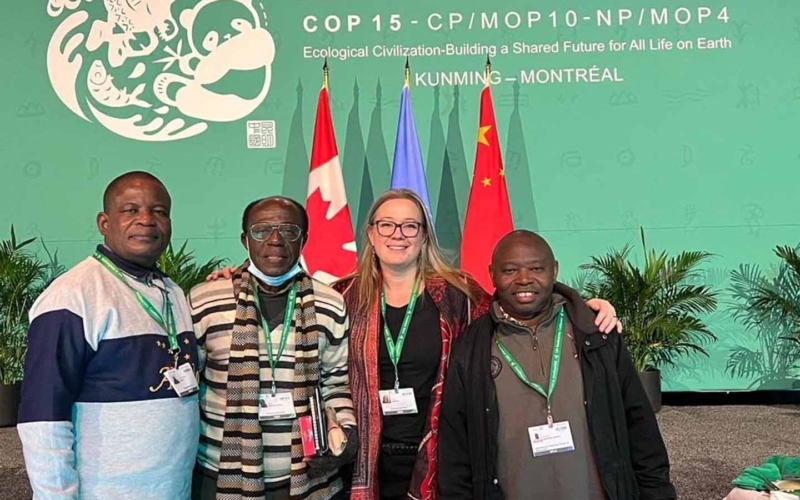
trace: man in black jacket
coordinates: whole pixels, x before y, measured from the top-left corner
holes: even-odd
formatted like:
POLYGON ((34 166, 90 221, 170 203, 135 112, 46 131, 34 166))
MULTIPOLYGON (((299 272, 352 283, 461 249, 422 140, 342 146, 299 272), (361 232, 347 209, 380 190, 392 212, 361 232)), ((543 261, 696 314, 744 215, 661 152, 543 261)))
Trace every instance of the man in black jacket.
POLYGON ((555 281, 559 267, 546 240, 528 231, 513 231, 497 244, 490 269, 496 292, 491 311, 475 321, 455 345, 445 383, 439 430, 439 484, 441 500, 528 499, 557 500, 676 500, 676 491, 670 482, 668 456, 651 407, 620 335, 601 334, 594 325, 594 315, 576 291, 555 281))

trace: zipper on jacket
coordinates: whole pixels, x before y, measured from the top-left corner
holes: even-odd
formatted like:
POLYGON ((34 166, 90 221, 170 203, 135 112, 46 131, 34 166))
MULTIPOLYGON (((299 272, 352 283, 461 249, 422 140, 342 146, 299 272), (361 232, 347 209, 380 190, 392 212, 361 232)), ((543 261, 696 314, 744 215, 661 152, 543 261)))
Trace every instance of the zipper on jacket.
POLYGON ((545 361, 542 355, 542 352, 538 345, 538 334, 539 326, 534 330, 530 330, 531 336, 530 334, 531 345, 535 355, 538 357, 539 361, 540 372, 539 375, 543 381, 547 381, 547 376, 544 364, 545 361))

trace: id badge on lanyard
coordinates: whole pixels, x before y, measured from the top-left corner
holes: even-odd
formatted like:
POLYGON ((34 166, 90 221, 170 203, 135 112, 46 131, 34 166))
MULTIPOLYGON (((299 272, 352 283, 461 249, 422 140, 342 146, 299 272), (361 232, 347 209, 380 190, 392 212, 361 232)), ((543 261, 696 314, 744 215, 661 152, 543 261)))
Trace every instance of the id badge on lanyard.
POLYGON ((394 389, 379 391, 380 402, 383 416, 407 414, 416 414, 418 410, 413 388, 400 388, 398 365, 400 357, 409 328, 418 296, 418 289, 422 277, 417 276, 396 342, 393 339, 386 320, 386 306, 385 291, 381 295, 381 309, 384 325, 383 331, 388 352, 394 368, 395 376, 394 389))
POLYGON ((170 349, 173 353, 175 366, 164 374, 168 381, 180 398, 196 393, 199 389, 194 371, 190 363, 178 364, 180 349, 177 339, 177 327, 168 292, 164 294, 165 307, 164 314, 160 313, 148 298, 140 291, 130 285, 124 274, 113 262, 100 252, 95 252, 94 258, 104 266, 109 272, 120 280, 134 295, 142 308, 167 333, 170 349))
POLYGON ((171 385, 175 390, 179 397, 185 397, 197 393, 199 389, 196 379, 194 371, 189 363, 185 363, 175 368, 173 368, 166 372, 165 374, 171 385))
MULTIPOLYGON (((278 392, 275 377, 277 365, 285 349, 296 307, 297 285, 295 281, 290 289, 284 314, 281 336, 279 343, 278 352, 274 354, 268 323, 264 315, 257 297, 255 299, 255 306, 261 321, 263 333, 271 371, 272 382, 270 394, 259 394, 259 420, 264 421, 291 419, 296 418, 293 395, 291 391, 278 392)), ((252 287, 257 288, 255 281, 252 287)))
POLYGON ((563 338, 565 319, 565 311, 562 307, 558 315, 550 371, 549 386, 547 392, 538 384, 530 380, 516 359, 496 336, 494 340, 501 355, 518 378, 526 385, 533 389, 547 400, 547 424, 528 428, 529 439, 534 457, 551 454, 571 451, 575 450, 569 421, 554 422, 551 405, 552 396, 555 390, 558 377, 563 346, 563 338))

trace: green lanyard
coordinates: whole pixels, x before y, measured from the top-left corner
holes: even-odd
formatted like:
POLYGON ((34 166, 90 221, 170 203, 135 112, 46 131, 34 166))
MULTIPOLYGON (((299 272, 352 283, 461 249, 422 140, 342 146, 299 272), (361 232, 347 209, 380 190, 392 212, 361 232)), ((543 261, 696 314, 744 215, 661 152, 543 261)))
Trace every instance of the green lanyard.
POLYGON ((564 322, 565 312, 563 307, 558 314, 555 338, 552 354, 548 392, 545 392, 542 386, 530 380, 527 376, 518 362, 502 343, 496 335, 495 342, 502 356, 520 380, 527 385, 546 398, 547 402, 547 417, 548 425, 552 427, 553 421, 551 406, 551 399, 554 392, 558 376, 561 356, 564 327, 564 322))
POLYGON ((170 348, 175 354, 176 358, 179 350, 179 345, 177 339, 177 329, 171 302, 169 299, 169 293, 165 291, 164 296, 166 314, 162 315, 144 294, 130 285, 123 272, 111 261, 106 256, 99 252, 95 252, 94 257, 99 262, 113 275, 119 279, 131 290, 146 313, 167 332, 170 348))
POLYGON ((401 326, 396 343, 393 339, 386 319, 386 308, 385 289, 382 290, 381 297, 381 310, 384 322, 384 326, 383 331, 389 356, 394 366, 395 376, 395 381, 394 388, 395 392, 399 392, 399 385, 398 364, 410 323, 415 307, 418 295, 418 290, 420 282, 420 276, 417 276, 401 326))
POLYGON ((272 383, 271 390, 272 397, 276 394, 275 372, 277 364, 283 354, 286 344, 291 326, 296 304, 297 286, 296 282, 291 285, 284 314, 282 330, 277 356, 273 355, 273 349, 268 322, 261 310, 257 284, 254 282, 252 285, 255 292, 254 303, 260 317, 271 370, 272 383))

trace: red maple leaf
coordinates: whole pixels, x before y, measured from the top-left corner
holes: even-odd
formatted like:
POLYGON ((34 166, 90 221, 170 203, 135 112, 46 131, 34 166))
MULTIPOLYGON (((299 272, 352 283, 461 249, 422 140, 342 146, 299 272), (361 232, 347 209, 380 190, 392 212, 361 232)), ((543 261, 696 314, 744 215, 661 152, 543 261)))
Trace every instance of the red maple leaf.
POLYGON ((355 251, 343 247, 348 244, 354 248, 354 237, 348 205, 343 206, 332 218, 328 219, 327 214, 331 203, 323 200, 321 190, 317 189, 307 199, 306 208, 309 220, 309 239, 303 250, 303 255, 308 273, 312 276, 319 270, 339 278, 345 276, 354 270, 357 260, 355 251))

